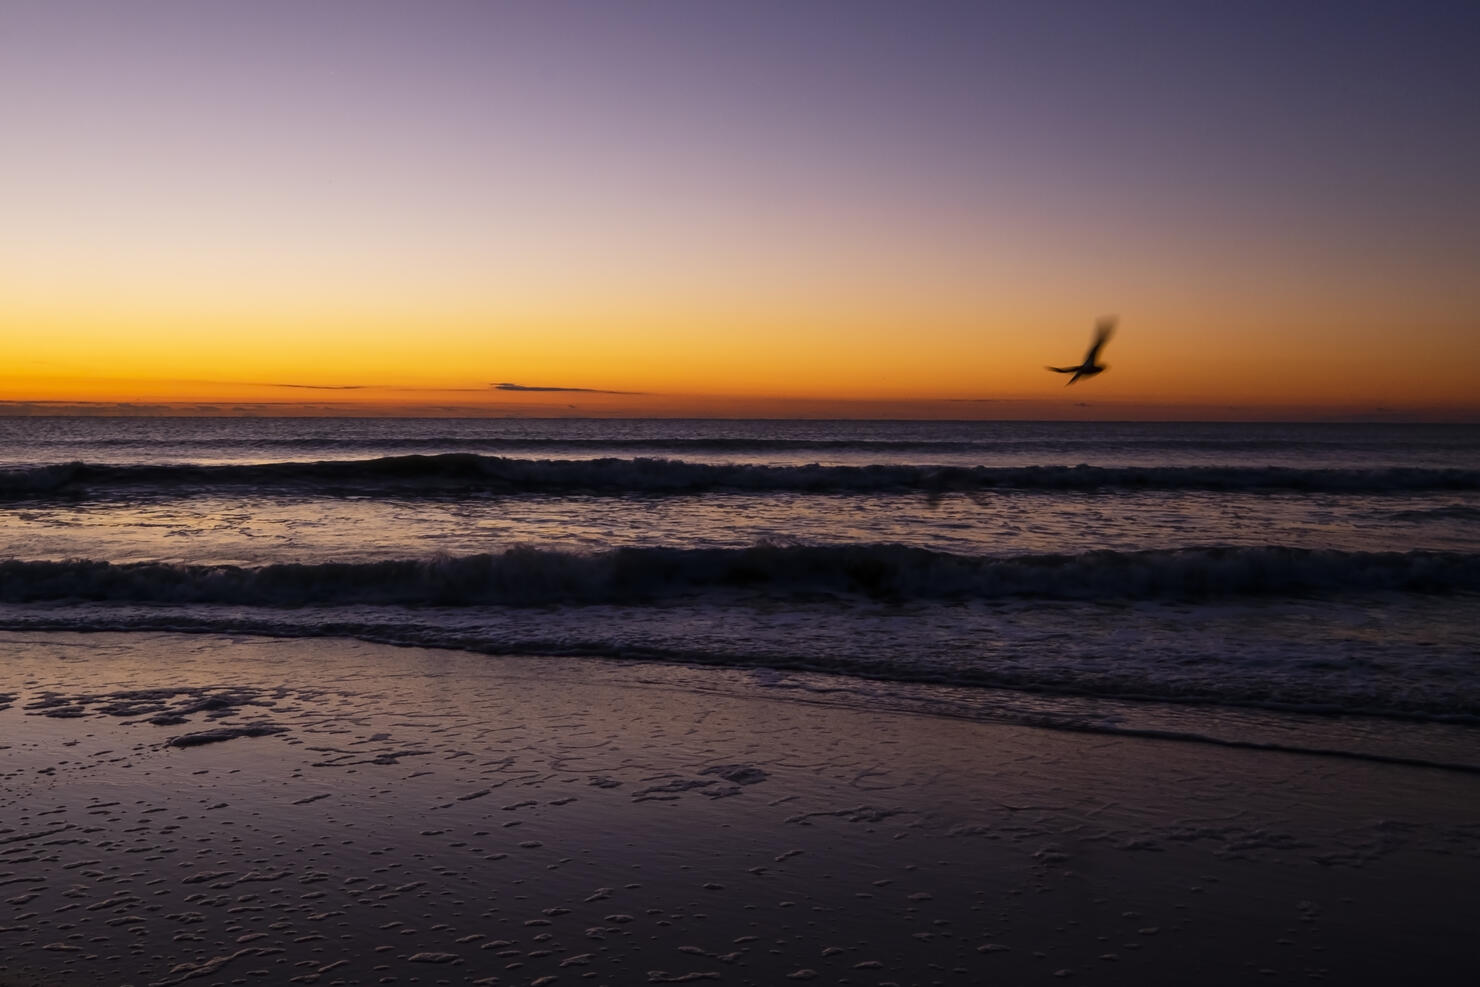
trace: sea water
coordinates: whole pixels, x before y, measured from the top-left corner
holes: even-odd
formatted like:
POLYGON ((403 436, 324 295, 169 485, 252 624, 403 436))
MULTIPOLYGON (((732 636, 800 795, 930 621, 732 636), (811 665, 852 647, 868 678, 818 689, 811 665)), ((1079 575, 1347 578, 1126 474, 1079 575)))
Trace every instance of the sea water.
POLYGON ((0 628, 27 630, 162 630, 351 638, 495 653, 641 662, 633 674, 658 675, 691 689, 719 688, 737 674, 790 698, 1041 724, 1480 768, 1480 427, 1459 425, 596 420, 0 418, 0 628))

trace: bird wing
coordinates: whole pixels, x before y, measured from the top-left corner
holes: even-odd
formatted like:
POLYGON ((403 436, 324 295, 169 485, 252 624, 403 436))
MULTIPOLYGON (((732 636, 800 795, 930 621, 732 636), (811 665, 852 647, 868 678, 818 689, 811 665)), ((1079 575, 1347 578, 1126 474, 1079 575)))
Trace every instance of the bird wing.
POLYGON ((1113 333, 1116 325, 1116 320, 1112 318, 1104 318, 1097 323, 1095 339, 1086 356, 1085 365, 1090 367, 1096 363, 1100 349, 1109 339, 1113 333))

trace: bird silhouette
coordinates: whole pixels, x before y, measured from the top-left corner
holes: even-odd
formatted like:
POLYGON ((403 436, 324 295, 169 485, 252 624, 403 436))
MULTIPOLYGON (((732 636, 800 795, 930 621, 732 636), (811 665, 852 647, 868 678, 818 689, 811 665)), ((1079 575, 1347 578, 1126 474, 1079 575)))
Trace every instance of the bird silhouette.
POLYGON ((1094 340, 1081 365, 1068 367, 1046 367, 1050 371, 1073 375, 1067 383, 1071 384, 1082 378, 1096 375, 1106 370, 1108 366, 1096 363, 1100 350, 1113 333, 1117 322, 1114 318, 1102 318, 1097 322, 1094 340))

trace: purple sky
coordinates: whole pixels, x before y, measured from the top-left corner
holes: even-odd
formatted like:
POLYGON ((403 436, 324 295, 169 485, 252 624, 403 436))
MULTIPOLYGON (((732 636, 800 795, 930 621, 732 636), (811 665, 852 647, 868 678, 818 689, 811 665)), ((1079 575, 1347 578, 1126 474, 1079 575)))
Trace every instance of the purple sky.
MULTIPOLYGON (((9 221, 0 256, 23 285, 0 291, 0 313, 42 311, 75 277, 131 314, 170 292, 262 297, 265 312, 313 310, 314 296, 404 281, 406 298, 508 299, 522 313, 559 289, 603 300, 694 291, 698 305, 763 289, 810 313, 845 310, 848 284, 879 293, 874 308, 930 296, 1001 318, 1086 325, 1103 310, 1144 312, 1153 338, 1168 346, 1188 312, 1256 302, 1248 329, 1260 347, 1286 326, 1325 312, 1326 331, 1371 311, 1374 326, 1408 317, 1434 348, 1464 345, 1473 329, 1480 241, 1480 4, 1378 3, 596 2, 7 0, 0 10, 0 204, 9 221)), ((548 377, 538 360, 507 375, 548 377)), ((647 386, 640 374, 612 386, 647 386)))

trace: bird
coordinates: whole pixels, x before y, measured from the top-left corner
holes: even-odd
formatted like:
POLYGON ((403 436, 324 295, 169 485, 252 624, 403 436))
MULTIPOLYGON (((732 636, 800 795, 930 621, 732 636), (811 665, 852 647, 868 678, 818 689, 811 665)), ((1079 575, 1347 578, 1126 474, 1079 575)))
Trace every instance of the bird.
POLYGON ((1056 373, 1073 374, 1067 384, 1072 384, 1082 378, 1096 375, 1107 369, 1107 365, 1096 363, 1099 351, 1111 336, 1116 326, 1116 321, 1113 317, 1100 319, 1097 323, 1094 341, 1087 352, 1082 364, 1077 366, 1063 367, 1049 366, 1045 368, 1056 373))

